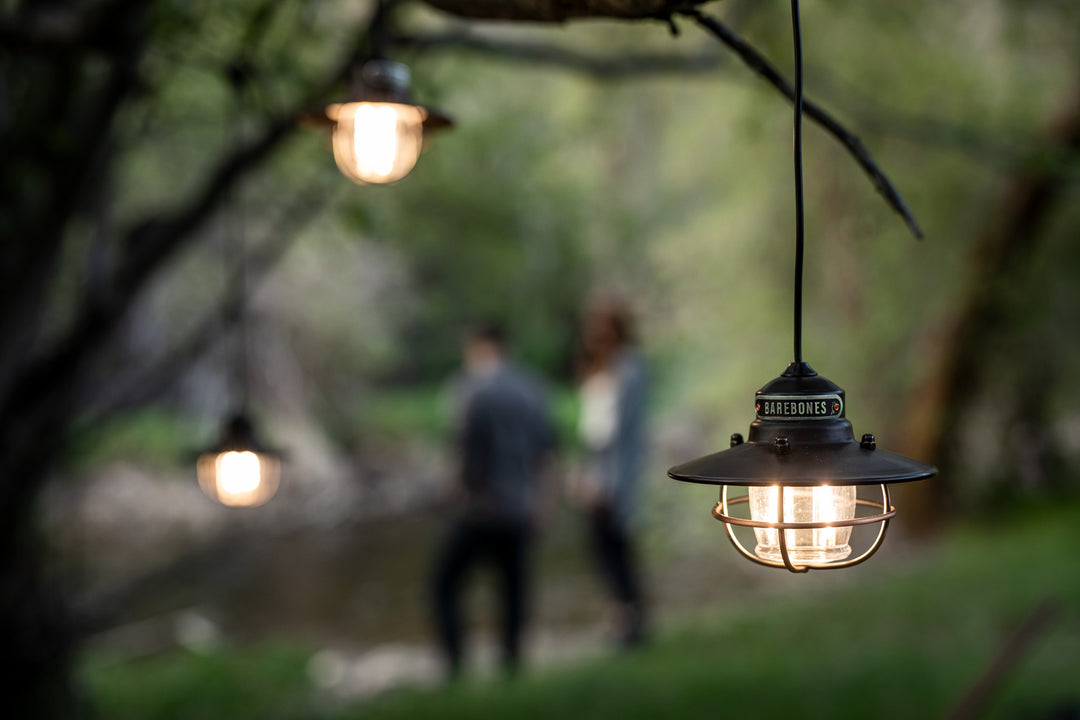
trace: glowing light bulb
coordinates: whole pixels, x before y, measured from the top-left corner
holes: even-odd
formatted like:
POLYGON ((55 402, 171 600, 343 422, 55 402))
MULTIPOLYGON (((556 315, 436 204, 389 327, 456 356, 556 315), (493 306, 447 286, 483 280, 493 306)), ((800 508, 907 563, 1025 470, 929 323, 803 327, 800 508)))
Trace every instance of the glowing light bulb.
MULTIPOLYGON (((788 486, 784 488, 783 518, 779 513, 779 486, 749 487, 751 519, 773 523, 829 523, 854 519, 856 504, 856 488, 852 486, 788 486)), ((852 553, 849 543, 851 530, 849 526, 786 530, 785 540, 791 561, 798 564, 821 564, 844 559, 852 553)), ((764 559, 782 562, 778 529, 755 528, 757 543, 755 554, 764 559)))
POLYGON ((364 104, 358 107, 354 117, 354 130, 353 141, 358 173, 362 175, 374 175, 380 177, 386 177, 392 174, 399 144, 398 135, 398 117, 393 108, 387 105, 364 104))
POLYGON ((250 493, 258 488, 260 481, 260 465, 258 456, 254 453, 249 451, 230 451, 221 454, 216 458, 217 468, 217 480, 221 493, 227 495, 236 495, 244 493, 250 493))
POLYGON ((358 102, 333 105, 326 111, 335 122, 332 138, 335 160, 340 170, 354 182, 380 184, 395 182, 405 176, 416 164, 421 148, 425 111, 419 107, 403 103, 379 102, 358 102))
POLYGON ((276 493, 280 478, 280 462, 274 455, 250 450, 230 450, 222 452, 212 452, 200 456, 197 463, 197 472, 200 486, 209 497, 227 506, 256 506, 265 503, 276 493))

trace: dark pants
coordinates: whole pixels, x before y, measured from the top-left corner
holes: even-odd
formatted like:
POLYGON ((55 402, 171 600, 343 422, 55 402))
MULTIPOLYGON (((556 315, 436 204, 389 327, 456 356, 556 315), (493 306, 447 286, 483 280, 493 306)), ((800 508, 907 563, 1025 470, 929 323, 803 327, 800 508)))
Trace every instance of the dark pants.
POLYGON ((436 564, 433 589, 436 626, 450 677, 456 676, 462 667, 463 654, 461 598, 465 578, 476 564, 488 564, 495 570, 499 581, 501 616, 501 646, 503 669, 509 673, 516 671, 520 657, 520 640, 526 612, 526 565, 530 534, 526 526, 520 523, 463 519, 453 528, 436 564))
POLYGON ((620 641, 627 646, 635 645, 642 641, 644 632, 644 600, 635 562, 634 552, 628 533, 616 522, 612 512, 607 507, 590 512, 590 529, 595 560, 612 597, 617 601, 620 607, 619 629, 620 641))

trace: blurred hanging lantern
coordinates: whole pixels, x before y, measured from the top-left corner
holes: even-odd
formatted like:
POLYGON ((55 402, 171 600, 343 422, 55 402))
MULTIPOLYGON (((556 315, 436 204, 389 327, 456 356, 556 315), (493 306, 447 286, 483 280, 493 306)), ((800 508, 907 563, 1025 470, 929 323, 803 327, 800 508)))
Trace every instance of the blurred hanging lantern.
POLYGON ((280 478, 280 462, 279 455, 259 444, 252 422, 245 414, 239 412, 226 420, 219 441, 200 455, 197 460, 197 473, 200 486, 207 496, 225 505, 232 506, 256 506, 267 502, 276 492, 280 478))
POLYGON ((382 59, 374 59, 366 62, 355 71, 350 101, 331 105, 326 108, 326 120, 332 124, 332 144, 335 161, 342 173, 355 182, 362 184, 387 184, 399 180, 409 173, 416 163, 421 150, 424 133, 451 126, 449 118, 431 109, 414 104, 410 97, 410 71, 406 65, 382 59))
POLYGON ((801 40, 798 0, 791 0, 796 60, 796 83, 794 133, 796 218, 796 240, 794 333, 795 359, 781 376, 758 390, 755 401, 756 418, 751 424, 747 441, 738 433, 731 437, 731 448, 672 467, 667 474, 675 480, 720 486, 720 496, 712 515, 723 523, 729 539, 743 556, 760 564, 801 573, 813 568, 841 568, 856 565, 873 555, 883 542, 890 518, 896 515, 887 486, 892 483, 925 479, 937 474, 935 467, 877 448, 874 436, 866 434, 856 443, 851 423, 846 418, 845 391, 819 375, 802 360, 803 203, 801 122, 803 85, 801 40), (853 526, 877 524, 877 535, 866 550, 852 558, 850 540, 853 526), (740 541, 733 526, 753 527, 756 543, 752 552, 740 541), (859 498, 858 490, 867 486, 880 488, 880 499, 859 498), (734 516, 731 507, 748 504, 750 518, 734 516), (730 486, 746 488, 746 494, 729 498, 730 486), (870 508, 869 514, 860 514, 859 508, 870 508))
POLYGON ((227 506, 241 507, 262 505, 272 498, 278 489, 280 478, 280 453, 263 445, 259 439, 247 409, 249 404, 249 383, 247 369, 247 336, 246 332, 243 251, 241 247, 237 281, 239 286, 236 307, 226 309, 226 324, 234 312, 237 326, 232 356, 232 391, 239 394, 238 409, 225 418, 217 443, 198 454, 196 468, 199 485, 208 497, 227 506))
MULTIPOLYGON (((197 455, 196 469, 199 485, 208 497, 227 506, 259 506, 270 500, 277 491, 280 479, 280 458, 278 453, 262 445, 258 439, 248 409, 250 402, 250 386, 248 372, 247 304, 248 298, 246 237, 243 219, 243 208, 240 204, 234 216, 236 223, 235 231, 228 234, 224 250, 232 252, 233 258, 224 257, 222 263, 227 269, 231 264, 230 301, 224 302, 222 323, 226 340, 232 339, 232 348, 227 347, 229 386, 237 409, 224 420, 218 442, 197 455), (227 332, 234 323, 232 334, 227 332)), ((237 98, 241 99, 242 85, 237 84, 237 98)))

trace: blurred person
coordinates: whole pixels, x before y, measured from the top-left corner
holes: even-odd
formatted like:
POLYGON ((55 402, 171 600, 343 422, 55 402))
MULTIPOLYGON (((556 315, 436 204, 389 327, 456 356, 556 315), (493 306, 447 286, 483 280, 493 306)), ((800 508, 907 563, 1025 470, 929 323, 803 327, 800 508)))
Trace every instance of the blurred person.
POLYGON ((599 571, 616 606, 616 631, 620 644, 627 648, 641 644, 645 635, 645 612, 642 585, 631 534, 631 524, 637 509, 638 486, 645 448, 646 368, 636 346, 631 315, 625 303, 614 297, 592 301, 585 310, 581 332, 582 355, 579 386, 580 408, 578 431, 585 453, 582 470, 568 489, 572 500, 586 511, 593 555, 599 571))
POLYGON ((498 576, 501 613, 501 661, 504 672, 512 675, 520 665, 522 631, 526 620, 530 544, 538 507, 540 475, 555 440, 545 390, 532 374, 508 360, 503 330, 495 324, 486 324, 467 332, 463 345, 464 376, 458 389, 458 424, 456 439, 460 461, 458 481, 461 509, 437 558, 433 580, 434 615, 449 679, 459 676, 463 661, 461 599, 465 577, 478 564, 490 565, 498 576))

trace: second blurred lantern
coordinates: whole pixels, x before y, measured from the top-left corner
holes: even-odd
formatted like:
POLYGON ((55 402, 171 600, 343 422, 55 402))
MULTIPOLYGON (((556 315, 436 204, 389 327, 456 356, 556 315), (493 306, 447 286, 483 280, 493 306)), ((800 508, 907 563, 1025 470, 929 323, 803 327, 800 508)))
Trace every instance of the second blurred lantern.
POLYGON ((408 66, 392 61, 377 59, 367 61, 355 71, 349 101, 330 105, 326 109, 326 117, 332 124, 332 142, 335 161, 342 173, 352 181, 362 184, 384 184, 396 182, 408 174, 416 164, 422 148, 424 133, 448 127, 453 123, 445 115, 412 102, 410 92, 411 75, 408 66))

